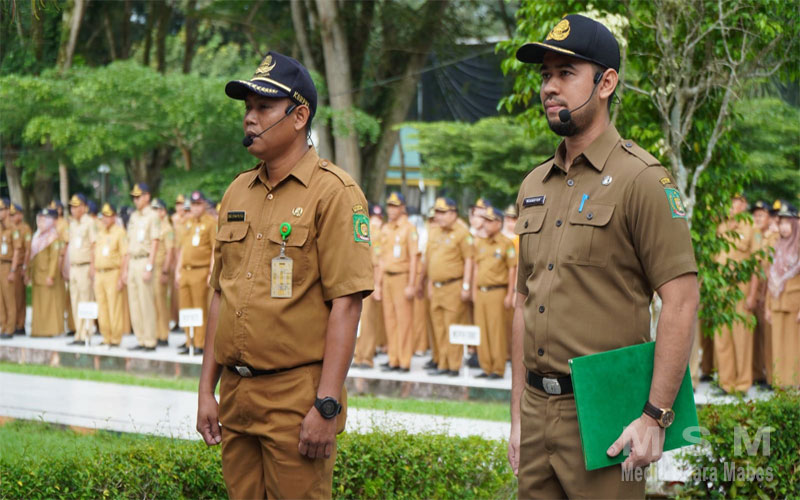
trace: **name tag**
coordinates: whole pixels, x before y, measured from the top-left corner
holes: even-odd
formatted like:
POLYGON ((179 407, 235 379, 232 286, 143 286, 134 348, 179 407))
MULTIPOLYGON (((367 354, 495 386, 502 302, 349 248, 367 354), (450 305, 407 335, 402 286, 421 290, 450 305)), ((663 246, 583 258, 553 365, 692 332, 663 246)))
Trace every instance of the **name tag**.
POLYGON ((79 248, 82 246, 82 238, 80 237, 76 237, 74 243, 75 246, 79 248))
POLYGON ((200 235, 198 234, 194 234, 191 241, 193 247, 198 247, 200 242, 200 235))
POLYGON ((228 222, 239 221, 244 221, 245 219, 246 212, 244 211, 229 211, 227 214, 227 220, 228 222))
POLYGON ((401 257, 402 253, 402 246, 397 244, 393 246, 393 257, 397 259, 401 257))
POLYGON ((292 298, 292 282, 293 260, 282 254, 272 259, 271 266, 271 298, 292 298))
POLYGON ((546 197, 546 195, 541 195, 539 196, 524 198, 523 203, 523 207, 528 207, 533 206, 544 205, 546 197))
POLYGON ((3 242, 4 243, 0 244, 0 254, 5 255, 8 253, 8 248, 7 243, 3 242))
POLYGON ((143 242, 145 238, 145 230, 143 229, 139 229, 137 235, 137 239, 139 242, 143 242))
POLYGON ((107 257, 110 255, 110 250, 108 246, 104 246, 102 249, 102 256, 107 257))

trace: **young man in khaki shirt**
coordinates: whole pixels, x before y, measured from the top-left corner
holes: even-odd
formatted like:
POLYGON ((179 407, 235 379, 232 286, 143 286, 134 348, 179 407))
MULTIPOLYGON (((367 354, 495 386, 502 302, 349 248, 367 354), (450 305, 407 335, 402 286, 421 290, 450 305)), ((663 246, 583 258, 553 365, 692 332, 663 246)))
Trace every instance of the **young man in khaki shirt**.
POLYGON ((127 307, 123 300, 123 294, 124 282, 122 278, 127 252, 127 237, 124 229, 116 223, 116 212, 110 204, 106 203, 101 208, 101 219, 102 229, 97 233, 93 247, 91 265, 93 274, 95 295, 98 305, 98 323, 103 342, 108 347, 119 347, 124 333, 124 322, 123 307, 127 307))
POLYGON ((11 203, 6 197, 0 200, 0 338, 8 339, 12 338, 15 329, 17 308, 16 303, 15 285, 17 280, 23 279, 20 270, 23 255, 23 242, 19 231, 14 224, 9 214, 11 203))
POLYGON ((92 283, 90 275, 91 250, 96 234, 96 226, 94 221, 87 213, 87 199, 82 193, 72 195, 69 204, 72 218, 69 223, 69 238, 67 246, 67 253, 69 260, 68 276, 71 308, 76 327, 75 339, 70 344, 81 345, 90 340, 92 321, 85 319, 78 318, 77 312, 80 302, 92 302, 94 298, 92 283))
POLYGON ((270 51, 250 81, 230 81, 226 87, 227 96, 244 101, 244 145, 260 162, 255 168, 241 173, 231 184, 222 199, 210 285, 215 291, 211 302, 200 384, 197 428, 208 445, 222 444, 222 470, 230 498, 330 498, 336 449, 336 434, 344 429, 346 412, 344 382, 353 353, 362 300, 374 287, 366 198, 350 176, 327 160, 321 159, 307 141, 307 133, 316 109, 316 91, 308 71, 294 59, 270 51), (220 405, 213 394, 220 378, 220 405))
MULTIPOLYGON (((22 241, 23 249, 23 254, 20 264, 21 268, 20 277, 25 275, 30 262, 31 244, 33 231, 23 218, 24 213, 20 204, 12 203, 9 208, 9 213, 15 226, 19 230, 22 241)), ((15 299, 17 304, 15 335, 25 335, 26 307, 26 285, 24 279, 15 279, 15 299)))

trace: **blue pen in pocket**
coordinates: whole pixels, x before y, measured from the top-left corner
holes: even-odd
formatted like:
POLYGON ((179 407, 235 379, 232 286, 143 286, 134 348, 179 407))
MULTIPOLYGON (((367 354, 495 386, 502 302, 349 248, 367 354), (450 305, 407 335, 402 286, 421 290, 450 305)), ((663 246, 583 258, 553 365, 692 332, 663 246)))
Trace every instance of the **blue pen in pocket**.
POLYGON ((589 195, 584 193, 582 196, 582 197, 578 212, 581 213, 584 207, 585 201, 589 199, 589 195))

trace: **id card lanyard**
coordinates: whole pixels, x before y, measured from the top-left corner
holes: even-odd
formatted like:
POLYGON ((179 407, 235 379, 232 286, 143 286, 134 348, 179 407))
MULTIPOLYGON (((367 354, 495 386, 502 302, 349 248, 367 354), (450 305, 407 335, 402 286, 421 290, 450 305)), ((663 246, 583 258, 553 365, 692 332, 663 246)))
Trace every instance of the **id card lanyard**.
POLYGON ((292 298, 292 282, 293 260, 285 254, 286 241, 292 230, 291 224, 285 222, 280 225, 280 234, 282 238, 282 242, 279 255, 271 260, 271 298, 292 298))

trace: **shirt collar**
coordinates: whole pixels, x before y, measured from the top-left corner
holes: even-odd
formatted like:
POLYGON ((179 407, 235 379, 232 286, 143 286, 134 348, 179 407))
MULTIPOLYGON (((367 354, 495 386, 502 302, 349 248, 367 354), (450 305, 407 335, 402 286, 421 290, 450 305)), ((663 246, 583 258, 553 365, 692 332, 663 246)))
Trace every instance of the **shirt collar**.
MULTIPOLYGON (((614 125, 609 124, 606 128, 588 147, 577 159, 583 157, 593 167, 599 172, 603 171, 605 164, 613 149, 617 145, 621 138, 614 125)), ((564 168, 566 151, 565 142, 562 140, 558 147, 555 155, 552 160, 549 168, 545 175, 543 180, 547 180, 555 168, 557 168, 566 173, 566 169, 564 168)))
MULTIPOLYGON (((308 187, 310 180, 319 161, 319 157, 313 145, 292 168, 287 178, 293 177, 301 183, 304 187, 308 187)), ((263 184, 270 190, 273 186, 269 182, 267 175, 266 166, 263 161, 250 173, 251 177, 248 186, 252 187, 258 179, 263 184)))

